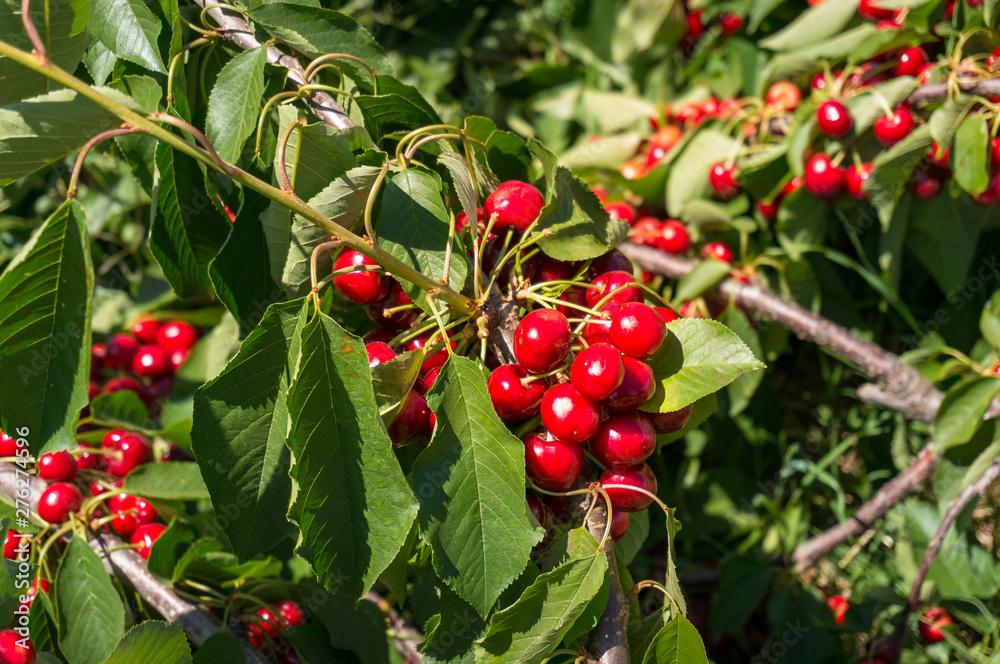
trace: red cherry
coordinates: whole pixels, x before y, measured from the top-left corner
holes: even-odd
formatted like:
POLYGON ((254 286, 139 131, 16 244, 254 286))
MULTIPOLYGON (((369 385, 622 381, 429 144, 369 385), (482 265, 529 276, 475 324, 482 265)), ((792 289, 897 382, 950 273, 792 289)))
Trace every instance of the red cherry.
POLYGON ((74 485, 66 483, 54 483, 49 485, 41 495, 38 506, 38 514, 46 522, 52 524, 60 524, 69 519, 70 514, 78 510, 82 504, 83 498, 79 490, 74 485))
POLYGON ((112 393, 122 391, 131 391, 144 398, 145 393, 141 384, 133 378, 126 376, 109 379, 104 385, 102 389, 102 393, 112 393))
POLYGON ((0 631, 0 661, 4 664, 33 664, 36 660, 36 655, 33 643, 28 637, 23 636, 18 632, 12 629, 0 631))
MULTIPOLYGON (((558 299, 564 302, 577 305, 586 308, 586 295, 587 289, 580 286, 570 286, 560 295, 558 299)), ((556 305, 556 310, 568 317, 573 316, 575 317, 581 314, 581 309, 565 304, 556 305)))
POLYGON ((655 494, 657 490, 657 481, 650 467, 644 463, 622 468, 609 468, 600 475, 599 482, 604 487, 610 498, 614 511, 631 512, 643 511, 652 504, 653 498, 641 492, 623 488, 607 488, 608 485, 625 485, 635 487, 655 494))
POLYGON ((884 115, 875 120, 873 128, 876 139, 885 147, 891 147, 902 140, 913 131, 915 124, 912 113, 905 107, 900 107, 890 115, 884 115))
POLYGON ((677 255, 686 253, 691 247, 691 240, 690 235, 685 225, 681 221, 669 219, 664 221, 660 228, 659 237, 654 240, 654 245, 665 252, 677 255))
POLYGON ((491 217, 496 213, 497 219, 494 228, 498 230, 509 228, 514 228, 521 232, 525 231, 538 217, 545 204, 544 198, 538 189, 529 184, 517 181, 509 181, 500 185, 487 199, 484 205, 485 217, 491 217))
POLYGON ((15 439, 0 431, 0 457, 13 457, 17 456, 18 446, 15 439))
POLYGON ((387 297, 382 302, 366 306, 365 310, 371 320, 380 326, 395 330, 407 330, 420 314, 420 310, 416 306, 386 314, 387 310, 413 304, 411 299, 407 295, 398 281, 392 280, 387 297))
MULTIPOLYGON (((99 468, 101 463, 100 455, 85 451, 74 456, 74 460, 78 470, 95 470, 99 468)), ((90 450, 88 446, 78 443, 77 450, 90 450)))
POLYGON ((685 426, 689 421, 693 408, 693 404, 690 404, 676 411, 664 413, 643 413, 648 417, 654 428, 657 434, 667 434, 676 432, 685 426))
POLYGON ((654 309, 642 303, 624 303, 612 322, 609 333, 610 343, 626 356, 641 358, 654 354, 661 346, 666 338, 666 324, 654 309))
POLYGON ((570 371, 572 386, 584 397, 592 401, 600 401, 608 397, 622 382, 624 375, 624 365, 621 352, 609 344, 605 343, 598 343, 583 350, 579 353, 574 361, 570 371))
POLYGON ((190 349, 180 348, 170 352, 169 357, 169 362, 172 373, 178 371, 184 364, 187 360, 190 354, 190 349))
POLYGON ((133 357, 139 349, 139 343, 134 337, 124 334, 115 334, 108 340, 106 355, 103 361, 103 365, 109 369, 131 369, 133 357))
POLYGON ((47 580, 36 576, 32 581, 24 595, 26 601, 19 605, 19 610, 22 614, 28 612, 33 602, 39 591, 48 594, 51 588, 51 583, 47 580))
POLYGON ((526 493, 526 501, 530 512, 540 526, 545 527, 548 519, 546 514, 545 507, 541 501, 532 493, 526 493))
POLYGON ((654 307, 655 310, 659 315, 666 325, 671 322, 680 318, 678 314, 672 310, 665 307, 654 307))
POLYGON ((624 272, 630 274, 634 273, 634 267, 630 259, 617 250, 613 250, 593 260, 587 272, 587 278, 593 280, 600 276, 613 272, 624 272))
POLYGON ((898 63, 895 70, 895 76, 910 76, 914 77, 918 76, 922 67, 927 64, 927 55, 920 47, 907 47, 900 53, 898 63))
POLYGON ((547 387, 546 380, 535 380, 525 385, 523 381, 530 375, 520 364, 510 364, 498 367, 490 375, 487 382, 488 389, 493 406, 501 420, 506 423, 516 423, 526 421, 539 413, 542 399, 547 387))
POLYGON ((730 36, 738 32, 742 27, 744 23, 744 19, 737 15, 728 12, 721 15, 719 19, 719 23, 722 29, 724 35, 730 36))
POLYGON ((946 639, 942 629, 952 623, 952 618, 947 610, 942 607, 932 607, 925 611, 922 615, 918 624, 918 630, 923 641, 928 644, 938 643, 946 639))
POLYGON ((611 302, 601 307, 598 311, 601 315, 600 317, 589 317, 589 321, 584 327, 582 334, 583 340, 590 346, 600 343, 610 343, 610 326, 611 322, 620 309, 621 305, 616 303, 611 302))
POLYGON ((20 556, 26 560, 30 552, 31 540, 31 536, 25 533, 21 533, 14 529, 8 529, 5 536, 3 550, 3 558, 10 560, 17 560, 20 556))
POLYGON ((172 321, 163 325, 159 331, 157 337, 157 344, 165 350, 170 351, 182 348, 188 349, 192 348, 197 341, 198 337, 198 333, 194 327, 187 323, 182 321, 172 321))
POLYGON ((640 360, 626 356, 623 359, 625 371, 622 384, 603 402, 603 406, 611 412, 623 412, 635 409, 649 401, 655 392, 655 383, 653 371, 649 366, 640 360))
POLYGON ((769 89, 766 96, 766 106, 785 111, 790 111, 796 108, 802 100, 801 92, 795 84, 788 81, 779 81, 772 84, 769 89))
POLYGON ((636 243, 648 245, 653 245, 659 236, 661 224, 660 220, 654 217, 643 217, 637 221, 635 225, 629 232, 629 237, 636 243))
POLYGON ((631 227, 636 223, 637 215, 635 208, 627 203, 621 202, 613 202, 605 205, 605 209, 608 213, 611 220, 625 220, 631 227))
POLYGON ((1000 172, 993 174, 986 190, 980 195, 973 197, 973 201, 978 205, 986 207, 992 207, 1000 204, 1000 172))
POLYGON ((108 473, 117 477, 123 477, 140 465, 148 462, 151 458, 150 446, 144 437, 138 434, 119 430, 113 430, 104 437, 101 448, 109 453, 104 454, 104 461, 105 469, 108 473))
POLYGON ((729 246, 721 242, 713 241, 705 244, 700 253, 703 258, 713 258, 725 263, 732 263, 733 259, 733 251, 729 246))
POLYGON ((364 344, 375 342, 380 342, 388 344, 392 342, 396 335, 395 333, 390 330, 383 328, 376 328, 363 337, 364 344))
POLYGON ((519 364, 530 373, 539 374, 553 370, 565 361, 570 348, 570 326, 566 316, 559 312, 551 309, 540 309, 530 313, 521 320, 514 332, 513 353, 519 364))
POLYGON ((299 626, 305 624, 306 618, 304 613, 297 603, 286 599, 273 602, 272 605, 277 612, 279 618, 284 626, 288 628, 299 626))
POLYGON ((55 481, 68 482, 73 480, 76 476, 78 469, 76 462, 71 454, 66 451, 61 451, 42 455, 38 462, 38 476, 47 481, 55 481))
POLYGON ((1000 167, 1000 137, 996 137, 991 140, 991 149, 990 156, 993 167, 1000 167))
POLYGON ((780 201, 777 199, 769 203, 764 201, 757 201, 757 210, 768 220, 772 221, 777 218, 778 209, 780 201))
POLYGON ((278 647, 277 654, 280 664, 303 664, 301 659, 295 649, 293 644, 289 641, 285 641, 278 647))
POLYGON ((837 100, 828 100, 819 106, 816 113, 819 129, 825 135, 832 138, 839 138, 845 136, 851 132, 853 125, 853 120, 846 106, 837 100))
POLYGON ((353 270, 334 277, 332 282, 334 286, 344 297, 353 302, 362 305, 372 305, 382 301, 388 295, 390 280, 379 272, 361 269, 366 266, 380 267, 377 262, 361 253, 352 249, 346 249, 337 257, 332 268, 335 273, 344 270, 353 270))
POLYGON ((433 369, 421 378, 414 387, 420 394, 425 395, 430 391, 441 371, 441 367, 438 367, 433 369))
POLYGON ((783 198, 797 191, 803 187, 803 178, 799 176, 795 176, 787 183, 783 186, 780 192, 780 197, 783 198))
POLYGON ((620 511, 613 511, 612 520, 610 531, 610 536, 613 541, 617 542, 625 535, 628 529, 630 520, 628 513, 620 511))
POLYGON ((842 595, 836 595, 827 599, 827 604, 830 609, 835 621, 838 625, 843 624, 846 618, 846 614, 850 607, 848 601, 842 595))
POLYGON ((432 428, 432 413, 423 396, 415 391, 411 390, 404 399, 397 413, 387 429, 393 445, 398 448, 429 434, 432 428))
POLYGON ((642 291, 636 286, 629 286, 636 283, 631 273, 620 271, 615 271, 600 275, 591 282, 600 289, 588 289, 587 296, 587 304, 592 308, 598 305, 603 299, 603 304, 613 303, 622 304, 629 302, 642 302, 642 291))
POLYGON ((136 551, 143 559, 148 559, 152 545, 157 541, 166 529, 164 525, 156 523, 143 525, 138 527, 133 533, 130 540, 131 544, 137 545, 136 551))
POLYGON ((811 158, 806 164, 804 178, 804 188, 810 193, 816 196, 826 198, 833 198, 840 194, 844 187, 846 178, 844 169, 832 165, 830 158, 824 153, 819 153, 811 158))
POLYGON ((588 400, 570 384, 558 384, 549 388, 543 396, 540 412, 543 424, 550 433, 562 441, 569 443, 582 443, 594 435, 601 423, 601 411, 599 405, 588 400))
POLYGON ((116 501, 112 510, 115 517, 111 522, 111 526, 120 536, 129 537, 140 526, 153 523, 157 515, 155 508, 146 500, 130 495, 124 495, 116 501))
POLYGON ((917 199, 924 200, 928 200, 937 196, 942 190, 944 183, 944 179, 937 169, 928 168, 927 170, 919 170, 914 173, 909 185, 917 199))
POLYGON ((868 196, 862 187, 875 168, 872 163, 864 163, 860 168, 854 165, 849 166, 846 171, 845 178, 845 182, 848 193, 854 198, 861 201, 868 201, 868 196))
MULTIPOLYGON (((441 345, 439 349, 431 353, 425 357, 421 364, 420 373, 424 374, 436 368, 440 368, 448 360, 448 350, 441 345)), ((431 341, 432 333, 426 332, 415 337, 407 341, 404 345, 403 350, 408 351, 424 350, 428 348, 427 341, 431 341)), ((441 344, 441 338, 437 334, 429 347, 432 348, 441 344)), ((456 347, 456 342, 449 342, 452 348, 456 347)))
POLYGON ((702 35, 704 31, 704 25, 702 19, 704 11, 702 10, 698 10, 694 11, 689 11, 686 16, 687 28, 688 28, 685 37, 691 40, 696 39, 702 35))
POLYGON ((148 345, 140 348, 133 358, 132 367, 133 372, 142 377, 152 378, 161 376, 170 372, 171 368, 170 358, 168 354, 164 349, 157 345, 148 345))
POLYGON ((523 439, 525 446, 525 461, 527 477, 541 490, 559 492, 568 490, 578 478, 582 470, 585 458, 583 445, 569 443, 538 433, 527 434, 523 439))
POLYGON ((631 466, 644 462, 656 449, 656 434, 652 424, 645 414, 635 411, 613 415, 605 420, 588 444, 593 455, 606 466, 615 467, 631 466))
POLYGON ((151 344, 156 343, 158 333, 161 326, 160 321, 147 316, 137 319, 132 326, 132 333, 139 341, 145 344, 151 344))
MULTIPOLYGON (((468 226, 469 222, 468 216, 465 211, 461 211, 456 217, 456 221, 455 228, 456 232, 459 232, 468 226)), ((482 223, 484 220, 484 209, 480 206, 477 210, 477 222, 482 223)))
POLYGON ((397 357, 397 353, 387 344, 382 342, 371 342, 365 346, 369 361, 369 366, 373 368, 381 364, 388 362, 397 357))
POLYGON ((740 187, 735 178, 735 168, 728 166, 722 162, 718 162, 711 166, 709 173, 709 183, 714 193, 720 198, 728 200, 736 196, 740 192, 740 187))
POLYGON ((860 0, 858 11, 859 15, 868 20, 875 21, 889 19, 893 18, 894 11, 891 9, 884 9, 877 6, 879 0, 860 0))
POLYGON ((571 280, 577 274, 579 267, 579 263, 568 261, 561 261, 547 257, 544 257, 538 264, 534 280, 535 282, 540 283, 550 281, 556 281, 571 280))

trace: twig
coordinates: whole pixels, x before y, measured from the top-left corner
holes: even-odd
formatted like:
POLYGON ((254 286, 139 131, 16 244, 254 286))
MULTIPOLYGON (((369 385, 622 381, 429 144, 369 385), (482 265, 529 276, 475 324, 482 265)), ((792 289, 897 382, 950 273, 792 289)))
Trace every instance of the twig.
POLYGON ((67 198, 72 198, 76 193, 78 180, 85 158, 96 145, 105 140, 118 136, 135 133, 139 130, 128 126, 124 126, 119 128, 110 130, 102 133, 95 136, 86 143, 81 150, 74 165, 67 191, 67 198))
MULTIPOLYGON (((942 82, 917 88, 907 97, 906 103, 920 107, 932 101, 943 98, 948 97, 948 82, 942 82)), ((962 91, 975 95, 985 97, 1000 95, 1000 77, 990 79, 968 80, 958 80, 953 83, 962 91)))
POLYGON ((422 655, 417 648, 425 641, 423 635, 403 619, 392 607, 386 599, 374 591, 369 591, 363 598, 374 603, 385 614, 387 625, 398 638, 392 638, 394 647, 404 659, 413 664, 420 664, 422 660, 422 655))
POLYGON ((34 53, 46 66, 50 61, 45 44, 43 43, 31 16, 31 0, 21 0, 21 12, 22 22, 26 32, 33 46, 34 53))

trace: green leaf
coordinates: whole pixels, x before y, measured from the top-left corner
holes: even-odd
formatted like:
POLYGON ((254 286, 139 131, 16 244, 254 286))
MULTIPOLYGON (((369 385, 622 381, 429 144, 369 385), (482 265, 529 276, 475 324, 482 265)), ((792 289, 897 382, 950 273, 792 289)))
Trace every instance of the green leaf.
MULTIPOLYGON (((447 210, 444 206, 438 181, 428 173, 407 169, 394 176, 385 188, 375 230, 380 248, 423 274, 439 278, 443 277, 450 224, 447 210)), ((454 288, 463 286, 469 269, 466 253, 457 242, 450 262, 449 281, 454 288)), ((426 292, 415 285, 403 281, 406 292, 414 302, 429 312, 426 292)))
POLYGON ((230 632, 219 632, 210 636, 194 653, 193 664, 246 664, 246 659, 238 638, 230 632))
MULTIPOLYGON (((731 305, 721 314, 720 322, 736 333, 757 359, 763 362, 764 356, 759 334, 749 318, 740 307, 731 305)), ((755 371, 741 375, 726 387, 730 402, 729 411, 729 416, 733 418, 746 408, 764 377, 764 372, 755 371)))
POLYGON ((527 664, 540 664, 556 647, 607 581, 608 566, 606 556, 599 555, 597 541, 583 529, 576 529, 569 534, 574 558, 553 570, 540 575, 512 606, 495 614, 491 620, 488 632, 479 642, 476 661, 482 664, 500 664, 504 662, 517 662, 527 664))
POLYGON ((660 350, 647 361, 653 370, 657 385, 655 394, 641 409, 648 412, 672 412, 724 387, 746 372, 764 369, 763 365, 737 335, 718 322, 702 319, 689 318, 670 322, 667 338, 660 350))
POLYGON ((719 584, 719 601, 713 602, 708 624, 714 634, 737 633, 742 630, 771 586, 773 571, 771 567, 762 562, 741 556, 734 556, 722 562, 719 584))
MULTIPOLYGON (((953 291, 965 284, 976 256, 976 250, 981 233, 991 225, 995 219, 994 211, 974 204, 970 198, 963 196, 956 198, 943 194, 913 206, 906 237, 907 247, 926 269, 942 291, 956 297, 953 291), (962 223, 942 224, 941 219, 960 219, 962 223)), ((985 257, 978 270, 981 278, 991 277, 996 265, 985 257)))
POLYGON ((758 46, 775 51, 788 51, 810 47, 840 33, 857 13, 857 7, 841 2, 828 3, 824 2, 808 9, 799 14, 796 19, 774 34, 760 41, 758 46))
POLYGON ((848 100, 846 104, 854 123, 853 131, 855 135, 859 135, 871 127, 878 118, 885 115, 885 107, 895 108, 914 89, 916 82, 913 77, 901 76, 875 86, 871 90, 856 95, 848 100))
POLYGON ((477 210, 478 204, 476 188, 466 162, 464 158, 457 153, 450 152, 441 154, 438 158, 438 162, 447 168, 453 182, 463 210, 470 220, 477 218, 477 210))
POLYGON ((148 428, 150 423, 148 409, 138 394, 129 390, 125 390, 117 392, 101 394, 96 397, 91 404, 92 419, 96 423, 113 428, 120 428, 137 429, 148 428))
POLYGON ((996 27, 1000 16, 1000 0, 985 0, 984 5, 984 20, 987 27, 994 28, 996 27))
POLYGON ((476 660, 475 643, 486 633, 487 623, 470 604, 465 601, 447 586, 442 584, 440 588, 440 623, 427 633, 427 641, 422 651, 426 664, 474 664, 476 660))
POLYGON ((118 593, 113 586, 101 560, 85 541, 79 537, 72 538, 60 563, 54 584, 55 600, 58 610, 60 630, 60 648, 66 656, 69 664, 101 664, 112 652, 124 633, 125 621, 125 611, 118 593))
POLYGON ((688 301, 712 289, 724 280, 729 274, 732 268, 729 264, 713 259, 701 261, 686 275, 679 280, 674 294, 673 301, 679 303, 688 301))
POLYGON ((733 138, 714 130, 701 130, 693 137, 671 168, 667 183, 666 196, 667 207, 670 215, 678 217, 689 202, 699 198, 707 198, 709 193, 708 174, 712 165, 728 158, 733 149, 733 138))
POLYGON ((883 230, 887 228, 892 218, 893 212, 915 167, 920 163, 931 144, 930 128, 923 124, 901 141, 877 156, 873 161, 875 169, 865 182, 863 188, 879 215, 883 230))
POLYGON ((292 454, 291 475, 298 488, 289 515, 300 525, 301 535, 297 552, 311 563, 323 585, 354 599, 363 596, 400 550, 416 516, 417 504, 394 455, 389 437, 378 415, 365 346, 323 313, 317 313, 301 330, 301 354, 287 397, 290 425, 287 442, 292 454))
POLYGON ((136 662, 155 662, 159 664, 191 664, 192 657, 185 633, 179 625, 167 622, 150 620, 135 626, 127 633, 104 664, 132 664, 136 662))
POLYGON ((487 163, 492 172, 505 181, 512 180, 527 181, 532 156, 524 140, 520 137, 510 132, 502 130, 495 130, 487 138, 483 147, 487 163))
POLYGON ((562 166, 556 166, 552 174, 547 173, 546 205, 541 212, 535 232, 548 234, 539 241, 539 245, 546 254, 559 260, 585 260, 605 254, 624 240, 628 229, 627 222, 620 220, 611 221, 607 212, 589 186, 562 166))
POLYGON ((286 400, 291 371, 297 360, 293 339, 305 319, 305 300, 270 306, 259 326, 244 341, 239 352, 220 375, 203 386, 195 394, 192 446, 221 525, 229 537, 238 556, 245 560, 269 548, 295 531, 286 516, 291 494, 288 451, 285 446, 288 417, 286 400))
POLYGON ((420 374, 420 369, 424 356, 422 352, 412 352, 405 352, 388 362, 382 363, 373 369, 373 382, 376 400, 381 418, 387 426, 393 419, 402 401, 410 391, 420 374))
POLYGON ((990 176, 988 150, 990 136, 986 118, 977 114, 966 117, 959 127, 955 137, 952 158, 955 181, 969 194, 975 196, 983 193, 989 185, 990 176))
POLYGON ((159 177, 155 193, 156 212, 153 218, 149 242, 150 249, 171 286, 181 299, 215 293, 208 272, 208 267, 226 240, 231 224, 217 212, 206 191, 203 175, 198 163, 191 158, 161 143, 156 146, 155 159, 159 177))
POLYGON ((386 627, 383 613, 372 602, 366 601, 356 602, 351 598, 336 594, 331 595, 312 580, 306 580, 302 585, 303 597, 319 597, 325 600, 310 608, 311 617, 325 627, 329 633, 329 642, 334 648, 353 651, 362 664, 389 664, 389 641, 386 637, 386 627))
POLYGON ((0 428, 11 433, 24 428, 33 456, 48 451, 73 447, 78 413, 87 404, 91 333, 90 323, 94 277, 83 210, 74 202, 66 201, 42 224, 0 276, 0 369, 7 378, 0 387, 0 428))
POLYGON ((421 106, 409 99, 399 94, 384 94, 382 95, 356 95, 353 100, 361 110, 364 116, 366 128, 374 140, 378 141, 384 136, 395 133, 403 133, 435 123, 434 117, 428 114, 421 106))
POLYGON ((420 501, 420 522, 424 539, 433 548, 433 563, 438 576, 485 617, 502 592, 525 568, 530 550, 540 539, 541 533, 532 526, 525 507, 523 444, 508 431, 492 409, 482 369, 466 358, 453 356, 445 364, 427 399, 437 419, 433 440, 416 460, 413 469, 413 487, 420 501))
POLYGON ((643 547, 649 534, 649 516, 648 511, 629 513, 629 526, 624 536, 615 543, 615 550, 616 560, 623 565, 627 565, 631 563, 635 556, 643 547))
POLYGON ((175 517, 170 522, 167 528, 153 544, 150 549, 147 565, 150 573, 163 579, 171 579, 175 574, 178 559, 177 554, 178 547, 188 543, 193 539, 194 533, 175 517))
POLYGON ((697 630, 684 616, 678 615, 659 631, 654 638, 642 660, 643 664, 708 664, 708 660, 703 642, 697 630))
POLYGON ((130 493, 149 498, 161 500, 208 500, 210 496, 203 480, 197 463, 192 462, 149 463, 138 467, 127 476, 124 489, 130 493))
POLYGON ((141 0, 94 0, 89 29, 93 36, 119 58, 133 62, 157 73, 166 74, 166 70, 157 47, 157 38, 163 28, 160 22, 141 0))
MULTIPOLYGON (((222 543, 216 539, 202 538, 193 542, 173 564, 173 571, 170 577, 172 584, 176 584, 180 581, 186 578, 186 572, 191 565, 211 553, 218 553, 222 551, 223 547, 222 543)), ((151 550, 151 557, 155 551, 151 550)), ((157 544, 154 543, 154 550, 157 544)))
POLYGON ((933 140, 943 146, 949 146, 963 121, 967 116, 969 111, 976 103, 975 98, 966 94, 961 94, 956 97, 947 99, 940 107, 931 114, 928 123, 933 140))
POLYGON ((219 73, 209 98, 205 129, 206 136, 215 148, 222 160, 228 163, 235 163, 239 158, 244 142, 256 129, 264 87, 264 67, 266 60, 266 46, 261 46, 238 54, 227 63, 219 73))
POLYGON ((28 629, 35 648, 37 652, 49 651, 55 653, 59 653, 58 638, 58 626, 49 594, 45 592, 37 593, 30 609, 28 629))
POLYGON ((936 450, 941 451, 963 444, 971 440, 982 423, 982 419, 987 409, 1000 390, 1000 378, 992 377, 984 377, 955 385, 947 391, 935 418, 933 439, 936 450))
POLYGON ((980 317, 980 330, 984 339, 996 350, 1000 350, 1000 290, 993 293, 989 301, 984 307, 980 317))

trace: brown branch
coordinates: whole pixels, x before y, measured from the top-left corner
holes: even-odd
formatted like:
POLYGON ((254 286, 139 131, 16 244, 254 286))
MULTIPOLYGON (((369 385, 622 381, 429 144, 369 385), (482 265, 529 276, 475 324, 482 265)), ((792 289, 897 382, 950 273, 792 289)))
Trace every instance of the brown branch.
MULTIPOLYGON (((947 81, 920 87, 914 90, 906 99, 907 103, 919 107, 936 100, 947 97, 949 93, 947 81)), ((990 79, 968 80, 957 80, 954 84, 962 91, 974 95, 985 97, 1000 95, 1000 78, 992 78, 990 79)))
POLYGON ((406 638, 392 638, 393 645, 403 658, 412 664, 420 664, 422 660, 422 655, 418 648, 424 641, 423 635, 408 623, 396 612, 385 598, 373 591, 369 591, 363 598, 374 603, 386 615, 386 624, 395 634, 406 638))
POLYGON ((22 22, 26 32, 34 48, 34 54, 40 59, 43 64, 49 64, 50 62, 45 44, 41 40, 40 36, 31 16, 31 0, 21 0, 21 12, 22 22))

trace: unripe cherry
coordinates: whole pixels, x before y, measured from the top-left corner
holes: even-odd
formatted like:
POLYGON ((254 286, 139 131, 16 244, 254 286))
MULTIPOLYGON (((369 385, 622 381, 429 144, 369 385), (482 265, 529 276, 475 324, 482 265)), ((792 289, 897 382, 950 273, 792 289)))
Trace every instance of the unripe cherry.
POLYGON ((636 283, 633 274, 621 271, 613 271, 599 276, 592 281, 592 285, 600 289, 588 289, 587 296, 587 302, 590 307, 594 307, 604 299, 604 304, 612 303, 623 304, 629 302, 642 302, 642 290, 636 286, 629 286, 636 283))
POLYGON ((581 444, 595 434, 601 423, 601 414, 600 407, 583 396, 570 384, 558 384, 548 388, 543 397, 541 407, 541 416, 544 426, 552 435, 565 442, 581 444))
POLYGON ((70 483, 52 483, 47 487, 40 497, 37 510, 40 517, 49 524, 61 524, 68 520, 70 515, 78 510, 82 504, 83 498, 78 488, 70 483))
POLYGON ((76 476, 78 469, 77 464, 72 455, 66 450, 42 455, 39 459, 37 472, 39 477, 47 481, 55 481, 68 482, 73 480, 76 476))
POLYGON ((509 228, 514 228, 521 232, 525 231, 538 217, 545 204, 544 198, 538 189, 527 183, 516 181, 508 181, 500 185, 487 199, 484 205, 485 217, 489 218, 496 213, 497 219, 494 228, 498 230, 509 228))
POLYGON ((649 419, 657 434, 669 434, 679 430, 687 424, 690 418, 693 408, 693 404, 690 404, 676 411, 661 413, 644 413, 649 419))
POLYGON ((596 458, 606 466, 615 467, 631 466, 644 462, 656 449, 656 433, 652 424, 645 414, 635 411, 613 415, 603 422, 597 432, 587 444, 596 458))
POLYGON ((663 345, 667 332, 665 323, 661 317, 652 307, 638 302, 632 302, 623 305, 613 320, 609 332, 610 343, 625 355, 637 358, 642 358, 653 354, 663 345))
POLYGON ((523 318, 515 330, 513 348, 514 355, 520 365, 530 373, 539 374, 551 371, 563 363, 568 355, 570 344, 570 326, 566 316, 558 311, 550 309, 540 309, 530 313, 523 318))
POLYGON ((608 488, 608 485, 625 485, 638 488, 655 494, 657 490, 657 481, 650 467, 646 463, 622 468, 609 468, 602 473, 599 479, 600 484, 604 487, 611 501, 612 506, 615 511, 634 512, 645 510, 653 503, 653 498, 639 491, 623 488, 608 488))
POLYGON ((621 352, 608 343, 599 343, 590 346, 577 354, 570 371, 572 385, 581 395, 592 401, 600 401, 608 397, 621 383, 624 377, 624 364, 621 352))
POLYGON ((540 433, 530 433, 523 438, 525 449, 525 465, 528 478, 540 489, 547 491, 561 492, 569 489, 575 482, 581 473, 585 459, 584 449, 582 445, 565 442, 540 433))
POLYGON ((603 403, 604 408, 612 412, 623 412, 635 409, 649 401, 655 392, 655 381, 653 371, 645 362, 625 355, 623 359, 625 371, 622 383, 603 403))
POLYGON ((520 364, 510 364, 498 367, 490 375, 487 381, 487 385, 493 407, 502 421, 506 423, 516 423, 526 421, 539 413, 543 396, 547 388, 546 380, 537 379, 525 385, 523 381, 530 375, 520 364))
POLYGON ((332 268, 334 273, 347 269, 354 270, 334 277, 332 282, 334 286, 344 297, 353 302, 362 305, 373 305, 382 301, 388 295, 390 280, 380 273, 362 268, 367 267, 380 267, 376 261, 353 249, 346 249, 337 257, 332 268))

